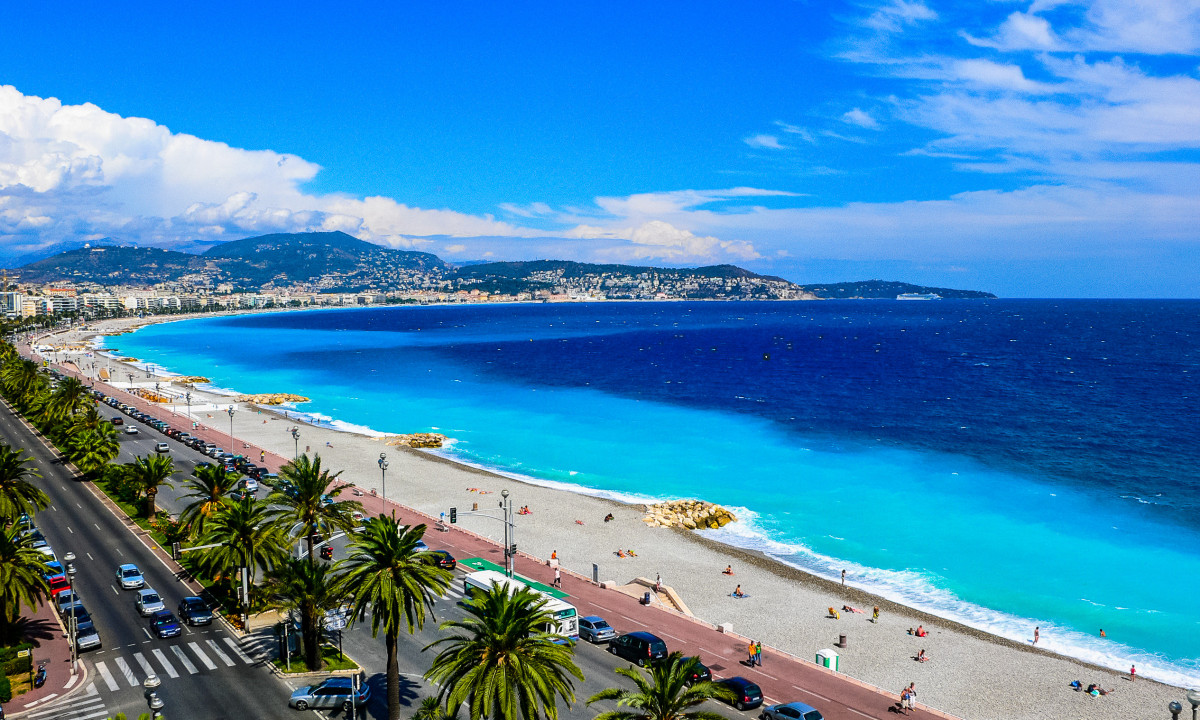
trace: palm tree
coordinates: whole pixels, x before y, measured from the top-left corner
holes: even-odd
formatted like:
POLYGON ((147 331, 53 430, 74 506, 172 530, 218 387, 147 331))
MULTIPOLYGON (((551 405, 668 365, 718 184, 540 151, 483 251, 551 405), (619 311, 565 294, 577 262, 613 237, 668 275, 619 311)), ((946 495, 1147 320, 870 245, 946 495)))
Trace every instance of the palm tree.
POLYGON ((48 414, 57 420, 68 419, 88 407, 94 407, 88 388, 78 379, 74 377, 64 377, 51 395, 50 402, 47 406, 48 414))
POLYGON ((232 578, 236 570, 243 568, 258 569, 266 573, 288 555, 289 542, 286 534, 274 521, 276 512, 270 508, 265 500, 257 500, 252 502, 226 503, 206 522, 206 531, 202 539, 203 544, 212 544, 216 547, 202 551, 200 562, 202 568, 213 574, 232 578))
POLYGON ((289 616, 298 616, 301 622, 302 644, 308 671, 320 671, 323 666, 321 639, 325 611, 337 608, 345 596, 346 587, 331 565, 324 563, 312 563, 300 558, 288 557, 270 573, 267 589, 270 602, 280 609, 288 611, 289 616))
POLYGON ((328 536, 333 529, 340 529, 349 533, 355 525, 352 512, 362 510, 361 502, 353 501, 334 501, 344 486, 334 486, 334 480, 341 474, 322 469, 319 454, 312 459, 305 454, 283 466, 279 475, 295 488, 291 495, 275 491, 267 499, 282 506, 281 521, 298 527, 305 537, 309 561, 315 563, 314 550, 314 535, 328 536))
POLYGON ((376 638, 381 627, 385 632, 387 652, 387 689, 389 720, 398 720, 400 716, 400 689, 398 659, 398 637, 402 626, 406 626, 410 634, 417 628, 423 627, 427 610, 431 614, 435 597, 442 596, 452 580, 452 574, 434 564, 432 552, 418 550, 417 544, 426 532, 426 525, 400 527, 394 519, 381 515, 367 521, 348 549, 349 555, 345 562, 345 581, 353 608, 352 618, 359 618, 369 605, 372 611, 372 635, 376 638))
POLYGON ((572 659, 573 648, 555 642, 558 637, 545 632, 544 627, 554 619, 544 608, 546 600, 528 588, 521 588, 510 596, 505 585, 497 584, 485 592, 477 592, 463 604, 468 618, 441 623, 440 629, 458 631, 425 647, 443 646, 425 677, 441 686, 438 697, 450 708, 468 702, 470 720, 489 718, 493 720, 536 720, 544 714, 548 720, 556 720, 558 715, 556 701, 560 696, 569 704, 575 700, 571 676, 583 681, 583 675, 572 659))
POLYGON ((223 466, 211 465, 197 468, 192 472, 194 477, 189 483, 190 493, 184 495, 182 499, 191 501, 180 514, 180 520, 187 524, 193 537, 203 534, 207 520, 229 502, 228 493, 234 489, 240 476, 235 473, 228 473, 223 466))
POLYGON ((440 701, 438 697, 434 696, 427 696, 422 699, 416 712, 412 715, 411 720, 457 720, 458 709, 457 707, 452 710, 448 710, 440 701))
POLYGON ((98 477, 107 465, 118 456, 120 448, 117 431, 114 426, 108 423, 101 423, 94 429, 77 431, 70 434, 67 441, 68 455, 85 477, 94 478, 98 477))
POLYGON ((695 709, 711 698, 731 702, 735 696, 729 688, 709 681, 689 685, 694 676, 699 659, 692 657, 685 657, 679 652, 673 652, 662 662, 651 666, 648 679, 645 672, 632 667, 616 668, 617 673, 629 678, 635 683, 637 689, 609 688, 594 695, 587 701, 589 705, 600 700, 617 700, 618 709, 599 714, 594 720, 724 720, 724 716, 716 712, 695 709))
POLYGON ((49 592, 47 580, 44 575, 46 555, 31 547, 32 540, 20 536, 18 528, 14 525, 0 531, 0 640, 10 640, 12 626, 19 617, 22 604, 34 612, 49 592))
POLYGON ((46 385, 46 376, 42 374, 36 362, 26 359, 16 359, 5 364, 2 376, 3 383, 6 391, 15 404, 22 408, 26 407, 31 399, 37 395, 46 385))
POLYGON ((155 502, 159 486, 173 487, 167 482, 174 470, 172 458, 160 455, 143 457, 136 457, 135 462, 126 464, 131 479, 137 486, 146 499, 145 516, 152 519, 155 515, 155 502))
POLYGON ((30 478, 42 477, 36 470, 25 465, 30 459, 22 457, 24 450, 14 450, 9 446, 0 444, 0 520, 14 520, 22 514, 32 514, 49 505, 49 499, 43 491, 30 482, 30 478))

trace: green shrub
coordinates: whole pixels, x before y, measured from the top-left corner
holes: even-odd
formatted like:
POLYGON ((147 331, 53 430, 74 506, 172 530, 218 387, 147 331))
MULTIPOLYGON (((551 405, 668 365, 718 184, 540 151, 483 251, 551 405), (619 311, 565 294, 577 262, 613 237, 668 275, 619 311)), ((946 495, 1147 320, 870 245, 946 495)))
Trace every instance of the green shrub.
POLYGON ((6 703, 12 700, 12 695, 11 684, 7 676, 3 675, 0 675, 0 703, 6 703))

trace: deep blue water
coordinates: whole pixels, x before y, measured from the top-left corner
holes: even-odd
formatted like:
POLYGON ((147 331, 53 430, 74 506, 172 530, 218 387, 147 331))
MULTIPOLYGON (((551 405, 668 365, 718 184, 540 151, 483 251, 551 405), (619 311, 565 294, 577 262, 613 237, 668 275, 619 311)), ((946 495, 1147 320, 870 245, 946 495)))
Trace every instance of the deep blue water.
POLYGON ((1144 673, 1181 683, 1200 679, 1200 602, 1200 435, 1194 413, 1200 367, 1200 301, 1004 301, 591 304, 388 308, 243 316, 158 325, 111 341, 122 351, 182 373, 209 375, 217 385, 249 392, 294 391, 314 398, 302 410, 390 433, 437 428, 458 440, 450 453, 473 463, 617 495, 696 496, 742 508, 745 521, 715 535, 831 577, 846 566, 858 582, 891 597, 1021 640, 1039 623, 1045 645, 1124 669, 1133 658, 1144 673), (1093 637, 1104 626, 1108 642, 1093 637))

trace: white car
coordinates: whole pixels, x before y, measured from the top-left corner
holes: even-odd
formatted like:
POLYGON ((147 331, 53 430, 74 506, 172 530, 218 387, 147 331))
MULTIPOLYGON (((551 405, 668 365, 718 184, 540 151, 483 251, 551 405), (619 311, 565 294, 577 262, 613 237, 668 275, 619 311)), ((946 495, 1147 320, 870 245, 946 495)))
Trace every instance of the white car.
POLYGON ((164 442, 158 442, 155 446, 155 451, 158 453, 169 453, 170 449, 168 444, 164 442))
POLYGON ((135 601, 135 605, 142 616, 149 616, 158 611, 166 609, 165 605, 158 593, 151 588, 147 587, 139 590, 135 601))
POLYGON ((125 427, 124 433, 128 435, 135 435, 139 434, 138 428, 132 425, 129 425, 125 427))

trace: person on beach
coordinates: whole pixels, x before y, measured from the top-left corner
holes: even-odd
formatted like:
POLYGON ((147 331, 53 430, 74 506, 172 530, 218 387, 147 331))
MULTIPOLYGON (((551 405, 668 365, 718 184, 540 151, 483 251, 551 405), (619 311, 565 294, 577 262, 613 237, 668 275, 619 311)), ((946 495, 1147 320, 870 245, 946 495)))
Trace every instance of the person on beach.
POLYGON ((1102 638, 1106 637, 1106 633, 1102 627, 1099 632, 1099 636, 1102 638))
POLYGON ((874 606, 873 610, 872 619, 872 623, 878 623, 880 615, 880 610, 878 606, 874 606))
POLYGON ((656 574, 655 590, 657 594, 662 592, 661 574, 656 574))
POLYGON ((1130 672, 1130 678, 1131 682, 1136 680, 1136 667, 1135 665, 1131 665, 1130 672))
POLYGON ((558 559, 557 552, 556 550, 553 550, 551 556, 550 560, 556 560, 558 559))
POLYGON ((744 597, 744 593, 742 591, 740 584, 738 584, 733 593, 733 597, 739 598, 744 597))
POLYGON ((734 573, 731 565, 727 565, 726 569, 722 573, 728 575, 732 576, 734 573))
POLYGON ((845 585, 846 573, 847 572, 844 568, 841 572, 841 583, 844 587, 845 585))
POLYGON ((925 649, 922 648, 919 652, 915 659, 919 662, 923 663, 927 661, 926 653, 925 649))
POLYGON ((1039 640, 1040 634, 1040 627, 1035 627, 1034 635, 1033 640, 1033 644, 1037 644, 1039 640))
POLYGON ((614 519, 614 515, 612 513, 608 513, 604 518, 604 522, 610 522, 614 519))

